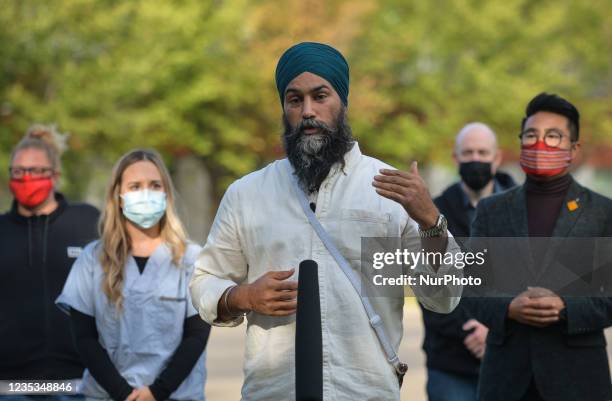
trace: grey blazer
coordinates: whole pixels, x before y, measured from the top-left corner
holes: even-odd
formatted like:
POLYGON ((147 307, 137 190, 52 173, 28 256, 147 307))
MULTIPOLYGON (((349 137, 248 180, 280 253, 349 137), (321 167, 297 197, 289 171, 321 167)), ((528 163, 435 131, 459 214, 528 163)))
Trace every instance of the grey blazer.
MULTIPOLYGON (((468 308, 477 319, 490 328, 485 356, 481 366, 478 400, 483 401, 516 401, 524 395, 532 379, 544 399, 560 401, 603 401, 612 399, 612 387, 603 329, 612 325, 612 299, 609 291, 603 296, 561 296, 566 304, 566 312, 559 323, 543 328, 537 328, 507 319, 507 309, 513 297, 528 286, 539 286, 547 288, 559 288, 561 280, 570 274, 582 277, 589 276, 593 260, 595 252, 582 252, 577 258, 571 244, 597 237, 612 237, 612 200, 583 187, 573 180, 553 231, 552 237, 566 237, 568 240, 553 240, 550 247, 536 263, 525 249, 528 233, 525 187, 520 186, 480 201, 471 229, 472 241, 485 240, 492 237, 511 237, 504 243, 506 259, 511 262, 502 269, 496 269, 493 277, 485 277, 485 280, 507 286, 498 297, 475 297, 465 299, 468 308), (565 205, 572 200, 577 202, 578 208, 571 209, 565 205)), ((598 271, 610 275, 612 265, 598 271)))

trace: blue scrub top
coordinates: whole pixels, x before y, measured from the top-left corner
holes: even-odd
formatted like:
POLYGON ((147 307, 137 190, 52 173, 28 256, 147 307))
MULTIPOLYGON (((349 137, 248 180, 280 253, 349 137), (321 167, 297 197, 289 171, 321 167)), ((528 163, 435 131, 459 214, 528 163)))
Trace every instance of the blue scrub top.
MULTIPOLYGON (((105 348, 118 371, 132 387, 137 388, 150 385, 166 366, 182 339, 184 319, 198 314, 192 304, 188 286, 193 270, 193 266, 201 248, 190 243, 178 267, 173 262, 170 248, 164 244, 158 246, 147 262, 145 269, 141 275, 133 257, 129 257, 124 271, 123 308, 119 313, 102 291, 104 273, 99 261, 100 241, 95 241, 87 246, 75 262, 56 304, 68 314, 70 307, 95 318, 100 343, 105 348)), ((170 398, 176 400, 204 400, 204 387, 206 376, 204 352, 188 376, 170 398)), ((86 370, 79 391, 87 397, 108 400, 109 395, 86 370)))

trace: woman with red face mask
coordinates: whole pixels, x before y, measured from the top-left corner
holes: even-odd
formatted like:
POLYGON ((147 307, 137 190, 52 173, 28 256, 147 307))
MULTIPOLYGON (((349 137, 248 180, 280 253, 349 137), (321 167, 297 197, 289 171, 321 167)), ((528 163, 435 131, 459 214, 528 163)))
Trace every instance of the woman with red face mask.
POLYGON ((75 384, 49 385, 44 381, 68 381, 81 378, 84 368, 72 342, 69 319, 55 307, 54 302, 61 291, 71 267, 83 246, 98 237, 96 228, 99 211, 91 205, 68 203, 62 194, 56 191, 61 168, 60 157, 65 137, 56 131, 54 127, 35 125, 29 129, 25 136, 16 146, 11 154, 9 170, 10 179, 9 186, 14 199, 10 212, 0 215, 0 317, 0 380, 9 381, 9 387, 5 390, 16 394, 31 394, 24 397, 35 399, 42 390, 49 390, 56 395, 74 393, 75 384))

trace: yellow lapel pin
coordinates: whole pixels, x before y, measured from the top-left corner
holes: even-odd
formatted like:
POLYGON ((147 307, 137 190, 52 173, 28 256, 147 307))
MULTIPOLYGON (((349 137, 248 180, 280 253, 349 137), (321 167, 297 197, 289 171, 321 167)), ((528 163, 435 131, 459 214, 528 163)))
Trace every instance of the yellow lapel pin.
POLYGON ((578 202, 577 198, 576 200, 572 200, 568 202, 567 203, 567 207, 570 212, 574 211, 579 208, 578 202))

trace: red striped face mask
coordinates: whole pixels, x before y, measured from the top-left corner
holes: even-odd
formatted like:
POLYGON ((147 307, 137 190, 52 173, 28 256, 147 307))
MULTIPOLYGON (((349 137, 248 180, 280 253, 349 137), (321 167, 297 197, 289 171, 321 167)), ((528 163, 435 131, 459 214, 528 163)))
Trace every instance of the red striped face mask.
POLYGON ((558 175, 564 172, 569 166, 572 159, 571 154, 571 150, 566 150, 547 146, 544 141, 538 140, 535 144, 528 146, 522 145, 520 157, 520 164, 524 172, 529 175, 544 177, 549 177, 558 175))

